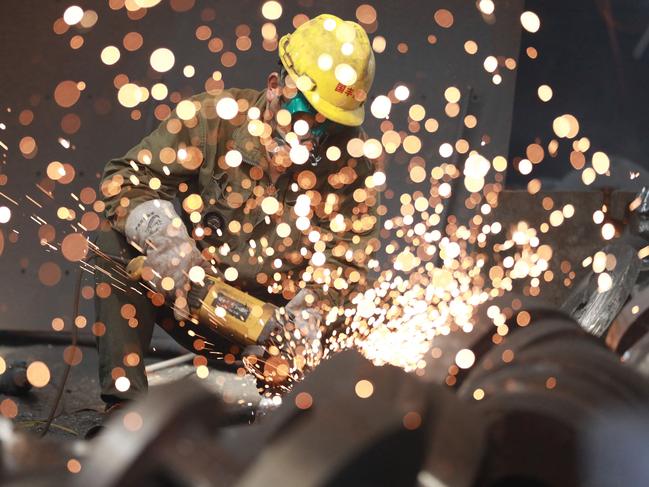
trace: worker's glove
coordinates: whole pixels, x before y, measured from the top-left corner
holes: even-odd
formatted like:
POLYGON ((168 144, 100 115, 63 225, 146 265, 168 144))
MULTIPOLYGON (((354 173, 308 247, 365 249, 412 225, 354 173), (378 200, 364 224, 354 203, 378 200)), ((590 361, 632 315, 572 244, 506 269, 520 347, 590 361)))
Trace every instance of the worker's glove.
POLYGON ((323 316, 317 307, 313 304, 316 299, 312 292, 303 288, 285 307, 295 328, 294 333, 299 334, 300 340, 305 346, 304 354, 307 366, 312 367, 318 362, 322 355, 322 346, 321 342, 322 334, 320 328, 323 321, 323 316), (307 299, 310 295, 313 299, 307 299))
POLYGON ((319 362, 322 356, 321 333, 320 327, 322 320, 322 313, 312 304, 316 300, 307 298, 310 292, 302 289, 284 308, 276 311, 275 319, 277 326, 270 335, 266 342, 246 347, 243 353, 245 368, 256 377, 259 391, 264 396, 284 393, 307 372, 315 367, 319 362))
POLYGON ((189 318, 189 310, 186 297, 192 283, 189 276, 190 270, 197 266, 208 272, 209 265, 198 250, 195 242, 189 235, 185 226, 175 211, 172 202, 156 199, 139 204, 130 213, 126 221, 125 234, 130 243, 147 256, 146 265, 153 270, 153 278, 148 280, 174 304, 174 317, 179 320, 189 318))

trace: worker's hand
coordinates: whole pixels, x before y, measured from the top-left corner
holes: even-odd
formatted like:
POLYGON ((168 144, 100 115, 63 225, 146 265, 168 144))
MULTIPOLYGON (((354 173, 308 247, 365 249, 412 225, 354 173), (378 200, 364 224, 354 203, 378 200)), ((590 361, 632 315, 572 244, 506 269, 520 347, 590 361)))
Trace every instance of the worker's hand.
POLYGON ((143 272, 143 276, 174 304, 174 317, 179 320, 189 318, 189 310, 186 297, 191 285, 201 285, 203 273, 209 270, 209 264, 202 256, 170 202, 162 200, 152 200, 141 204, 131 211, 126 223, 125 232, 127 238, 133 245, 146 255, 146 267, 150 268, 150 272, 143 272), (190 275, 195 281, 190 281, 190 275))
POLYGON ((256 377, 259 391, 264 395, 287 392, 296 381, 301 380, 305 373, 314 368, 319 362, 322 356, 321 334, 322 313, 313 305, 316 296, 309 297, 310 291, 302 290, 282 309, 277 309, 275 317, 277 326, 266 342, 248 347, 244 350, 243 361, 246 369, 256 377))
POLYGON ((288 313, 295 328, 295 332, 298 333, 305 347, 304 354, 306 361, 306 365, 312 367, 322 357, 322 346, 321 342, 322 334, 320 329, 323 319, 322 313, 314 306, 315 296, 310 291, 303 289, 284 307, 288 313))

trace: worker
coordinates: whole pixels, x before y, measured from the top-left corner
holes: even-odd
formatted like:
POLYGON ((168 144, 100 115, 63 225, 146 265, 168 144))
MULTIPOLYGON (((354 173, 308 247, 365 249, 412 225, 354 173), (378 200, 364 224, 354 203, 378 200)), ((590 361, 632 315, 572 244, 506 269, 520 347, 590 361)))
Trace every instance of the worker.
POLYGON ((364 107, 374 77, 375 61, 366 32, 357 24, 325 13, 300 25, 294 32, 281 37, 278 46, 280 69, 268 75, 265 90, 215 88, 182 102, 158 128, 120 158, 109 161, 100 180, 107 221, 97 234, 98 253, 109 260, 97 264, 104 269, 95 273, 97 285, 111 285, 111 293, 96 293, 95 303, 100 332, 97 336, 101 393, 108 409, 134 398, 148 389, 143 360, 156 322, 189 350, 219 359, 243 351, 193 319, 187 297, 190 290, 204 284, 204 274, 217 275, 245 293, 290 309, 296 331, 318 352, 339 333, 340 324, 349 319, 353 296, 364 288, 372 252, 378 249, 377 195, 370 182, 377 163, 362 156, 364 107), (142 290, 110 269, 109 262, 126 262, 144 253, 149 271, 142 274, 148 285, 142 290))

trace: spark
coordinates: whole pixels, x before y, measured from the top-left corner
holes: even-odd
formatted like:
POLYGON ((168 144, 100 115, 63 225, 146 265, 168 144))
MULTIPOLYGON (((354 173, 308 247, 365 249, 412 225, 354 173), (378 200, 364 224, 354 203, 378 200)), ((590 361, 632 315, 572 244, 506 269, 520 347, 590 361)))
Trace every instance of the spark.
POLYGON ((55 199, 54 198, 51 192, 42 187, 40 184, 35 184, 36 187, 40 190, 47 196, 51 199, 55 199))
POLYGON ((18 202, 8 196, 2 192, 0 192, 0 196, 4 197, 6 199, 12 203, 17 206, 19 206, 18 202))
POLYGON ((35 200, 28 195, 26 193, 25 197, 36 206, 39 208, 43 208, 43 206, 35 200))

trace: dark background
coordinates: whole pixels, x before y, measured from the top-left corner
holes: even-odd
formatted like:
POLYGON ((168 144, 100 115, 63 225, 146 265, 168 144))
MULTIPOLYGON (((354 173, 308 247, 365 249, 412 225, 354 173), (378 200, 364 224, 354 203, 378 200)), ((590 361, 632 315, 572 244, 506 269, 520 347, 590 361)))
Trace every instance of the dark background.
MULTIPOLYGON (((552 122, 555 117, 567 113, 575 115, 581 124, 580 135, 590 138, 592 150, 602 150, 612 157, 618 156, 634 162, 646 170, 649 160, 649 47, 638 58, 634 57, 634 51, 649 26, 649 2, 638 0, 581 0, 559 1, 526 0, 526 8, 537 13, 541 19, 541 29, 535 34, 523 32, 512 128, 510 151, 512 157, 524 155, 526 146, 536 137, 547 144, 552 136, 552 122), (537 96, 537 87, 542 84, 549 84, 555 93, 550 103, 541 103, 537 96), (539 50, 539 57, 532 61, 524 54, 527 46, 533 46, 539 50)), ((548 160, 538 165, 530 176, 526 177, 515 171, 508 172, 508 187, 519 187, 532 177, 560 179, 573 170, 568 162, 569 148, 564 144, 557 158, 548 160)), ((628 181, 628 173, 619 178, 628 181)), ((618 188, 622 181, 616 179, 618 188)))

